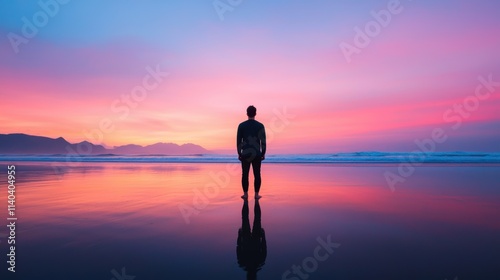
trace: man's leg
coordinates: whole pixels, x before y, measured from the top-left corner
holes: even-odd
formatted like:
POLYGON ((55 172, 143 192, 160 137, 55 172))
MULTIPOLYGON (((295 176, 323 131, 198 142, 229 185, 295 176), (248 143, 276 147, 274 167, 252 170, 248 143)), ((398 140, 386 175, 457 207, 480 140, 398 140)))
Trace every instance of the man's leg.
POLYGON ((252 162, 252 166, 254 177, 254 182, 255 198, 259 198, 261 197, 259 194, 260 189, 261 185, 261 159, 257 157, 252 162))
POLYGON ((262 227, 261 224, 261 210, 259 202, 259 200, 256 200, 254 207, 254 218, 252 231, 254 236, 256 237, 260 237, 262 227))
POLYGON ((249 179, 249 171, 251 163, 246 160, 247 159, 242 159, 244 160, 241 160, 242 170, 242 178, 241 183, 242 181, 242 186, 244 194, 242 197, 243 198, 244 198, 248 197, 249 179))
POLYGON ((247 239, 251 234, 250 224, 249 217, 249 211, 248 200, 244 200, 243 206, 242 209, 242 226, 240 230, 241 230, 244 238, 247 239))

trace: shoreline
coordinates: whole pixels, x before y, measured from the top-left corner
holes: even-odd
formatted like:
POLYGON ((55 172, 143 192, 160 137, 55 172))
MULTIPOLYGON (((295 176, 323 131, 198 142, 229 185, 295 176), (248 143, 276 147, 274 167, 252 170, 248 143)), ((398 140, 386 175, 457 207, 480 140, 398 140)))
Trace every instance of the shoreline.
MULTIPOLYGON (((60 164, 68 167, 77 166, 84 164, 108 164, 156 164, 179 165, 214 164, 212 165, 225 164, 239 164, 238 160, 230 161, 162 161, 140 160, 84 160, 72 161, 52 159, 40 160, 13 158, 0 158, 0 162, 7 164, 15 163, 16 164, 43 164, 45 163, 54 165, 60 164)), ((262 164, 271 165, 307 165, 349 167, 373 167, 396 166, 402 164, 408 163, 408 161, 332 161, 274 161, 266 159, 262 164)), ((500 162, 468 161, 461 162, 455 161, 434 161, 432 162, 423 162, 414 164, 414 167, 435 167, 458 166, 491 167, 500 167, 500 162)))

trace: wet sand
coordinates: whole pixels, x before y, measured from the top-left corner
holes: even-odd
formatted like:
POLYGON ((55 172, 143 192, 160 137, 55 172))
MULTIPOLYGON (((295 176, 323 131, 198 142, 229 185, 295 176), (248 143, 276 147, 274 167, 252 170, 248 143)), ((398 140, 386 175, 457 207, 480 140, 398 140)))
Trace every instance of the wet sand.
MULTIPOLYGON (((238 165, 219 163, 173 163, 161 164, 143 163, 84 163, 77 166, 53 168, 47 163, 16 163, 17 187, 16 274, 8 273, 6 264, 7 242, 3 236, 0 242, 2 279, 117 279, 135 275, 136 279, 247 279, 255 276, 259 279, 431 279, 494 279, 500 275, 498 264, 500 260, 500 165, 425 165, 416 168, 414 174, 392 191, 384 178, 384 172, 397 170, 397 166, 389 164, 353 165, 325 164, 263 164, 260 209, 256 208, 252 185, 247 206, 242 199, 238 165), (241 250, 237 254, 238 239, 241 250)), ((7 193, 3 187, 0 205, 6 205, 7 193)), ((6 211, 2 211, 0 218, 6 222, 6 211)), ((7 233, 4 225, 1 233, 7 233)))

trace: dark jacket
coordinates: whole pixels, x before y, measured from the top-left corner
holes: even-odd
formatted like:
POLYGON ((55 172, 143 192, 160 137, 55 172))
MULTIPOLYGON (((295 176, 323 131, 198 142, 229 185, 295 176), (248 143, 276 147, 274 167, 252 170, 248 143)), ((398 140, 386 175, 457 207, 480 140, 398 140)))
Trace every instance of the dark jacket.
POLYGON ((253 119, 250 119, 239 124, 237 132, 236 144, 237 148, 238 155, 244 158, 248 159, 252 159, 256 157, 261 157, 265 156, 266 150, 266 138, 265 129, 263 124, 253 119))

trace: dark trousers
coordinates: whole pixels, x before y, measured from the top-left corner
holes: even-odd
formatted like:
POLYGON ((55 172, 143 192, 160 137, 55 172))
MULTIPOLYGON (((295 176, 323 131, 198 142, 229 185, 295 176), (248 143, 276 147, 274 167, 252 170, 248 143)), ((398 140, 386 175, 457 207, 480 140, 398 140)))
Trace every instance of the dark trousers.
POLYGON ((255 192, 259 192, 261 185, 261 176, 260 172, 261 166, 261 159, 260 157, 256 157, 251 161, 244 159, 241 161, 242 167, 242 184, 243 190, 244 192, 248 192, 249 184, 249 174, 250 166, 252 166, 254 177, 254 188, 255 192))

